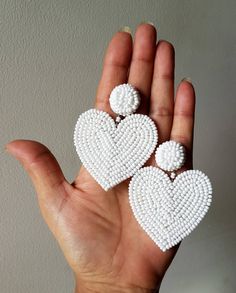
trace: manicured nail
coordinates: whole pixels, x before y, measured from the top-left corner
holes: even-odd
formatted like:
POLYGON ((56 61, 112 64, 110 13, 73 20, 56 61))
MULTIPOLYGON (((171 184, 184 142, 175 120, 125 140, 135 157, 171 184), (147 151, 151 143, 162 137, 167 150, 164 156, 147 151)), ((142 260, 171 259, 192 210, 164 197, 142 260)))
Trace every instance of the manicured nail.
POLYGON ((191 78, 187 77, 186 77, 182 79, 182 81, 186 81, 190 83, 191 85, 192 83, 192 82, 191 78))
POLYGON ((10 153, 9 152, 7 146, 7 145, 8 144, 4 145, 4 152, 10 153))
POLYGON ((155 27, 154 23, 150 21, 146 21, 139 23, 142 24, 148 24, 154 27, 155 27))
POLYGON ((123 27, 118 31, 123 32, 125 32, 130 34, 131 36, 131 30, 129 26, 125 26, 123 27))
POLYGON ((153 23, 149 21, 147 23, 155 27, 154 23, 153 23))
POLYGON ((5 154, 13 156, 13 155, 7 147, 5 145, 3 153, 5 153, 5 154))
POLYGON ((10 142, 4 145, 4 149, 5 153, 12 155, 10 148, 7 146, 11 143, 10 142))

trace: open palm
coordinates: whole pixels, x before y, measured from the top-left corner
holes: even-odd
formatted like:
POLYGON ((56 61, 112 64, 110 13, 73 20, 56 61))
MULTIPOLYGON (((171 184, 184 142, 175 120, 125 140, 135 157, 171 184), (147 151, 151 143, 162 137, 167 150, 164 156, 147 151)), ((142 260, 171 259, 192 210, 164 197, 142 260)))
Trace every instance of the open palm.
MULTIPOLYGON (((128 201, 128 180, 105 192, 82 166, 73 184, 67 182, 55 158, 47 148, 38 142, 23 140, 14 140, 7 145, 7 150, 19 159, 29 174, 32 180, 38 195, 40 207, 45 220, 58 241, 63 252, 76 277, 77 292, 150 292, 159 287, 162 279, 177 250, 177 246, 165 252, 161 251, 140 227, 133 216, 128 201)), ((184 144, 188 153, 188 161, 184 168, 191 168, 191 162, 195 97, 193 87, 189 81, 183 80, 179 85, 174 100, 174 50, 172 45, 165 41, 156 42, 156 31, 153 25, 147 24, 141 24, 137 28, 133 45, 131 34, 124 31, 116 33, 109 44, 104 60, 104 65, 101 79, 97 90, 96 107, 114 116, 109 106, 109 94, 116 85, 128 82, 137 88, 141 94, 142 98, 140 113, 148 115, 155 121, 159 132, 159 143, 171 139, 175 140, 184 144)), ((154 164, 153 157, 147 163, 154 164)))

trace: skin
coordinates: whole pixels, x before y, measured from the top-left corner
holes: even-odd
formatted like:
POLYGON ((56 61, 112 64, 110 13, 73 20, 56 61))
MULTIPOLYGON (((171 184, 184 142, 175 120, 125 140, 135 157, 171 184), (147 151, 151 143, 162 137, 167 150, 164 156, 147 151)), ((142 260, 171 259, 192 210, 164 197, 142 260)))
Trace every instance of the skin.
MULTIPOLYGON (((72 185, 66 180, 58 163, 47 147, 35 141, 25 140, 15 140, 6 145, 7 151, 19 160, 29 175, 37 192, 40 209, 45 220, 58 242, 67 260, 75 275, 76 285, 75 292, 158 292, 162 280, 177 251, 177 246, 165 252, 161 251, 140 227, 133 216, 129 205, 127 189, 129 180, 123 182, 107 192, 102 189, 82 166, 72 185)), ((150 116, 156 123, 159 133, 159 143, 171 139, 182 143, 186 147, 188 161, 180 172, 192 167, 192 152, 195 96, 193 87, 190 81, 185 79, 181 81, 174 96, 174 48, 168 41, 157 41, 156 30, 154 26, 149 24, 142 24, 137 27, 134 40, 128 32, 120 31, 115 34, 109 44, 104 59, 104 65, 96 96, 96 108, 107 112, 115 117, 109 106, 108 98, 113 88, 117 85, 128 82, 137 88, 143 97, 139 112, 150 116)), ((147 165, 156 165, 152 156, 147 165)))

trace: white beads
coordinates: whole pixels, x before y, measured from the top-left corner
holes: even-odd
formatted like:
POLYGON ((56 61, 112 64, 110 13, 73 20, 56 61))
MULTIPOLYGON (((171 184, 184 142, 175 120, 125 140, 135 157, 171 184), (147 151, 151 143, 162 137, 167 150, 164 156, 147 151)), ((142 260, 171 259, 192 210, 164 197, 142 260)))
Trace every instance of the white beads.
POLYGON ((139 114, 131 115, 120 121, 117 127, 111 116, 105 112, 96 109, 92 109, 81 114, 77 122, 74 133, 74 143, 78 154, 83 164, 88 171, 101 186, 105 191, 135 174, 144 164, 149 158, 153 152, 156 146, 158 137, 157 130, 153 121, 147 116, 139 114))
POLYGON ((129 185, 129 199, 132 210, 137 221, 150 237, 160 248, 163 252, 175 245, 192 232, 203 218, 207 212, 212 200, 212 187, 209 179, 203 172, 196 170, 191 170, 183 172, 172 182, 166 173, 159 169, 154 167, 146 167, 139 170, 133 177, 129 185))
POLYGON ((176 170, 180 168, 184 165, 185 159, 185 151, 183 145, 174 141, 167 141, 163 143, 157 148, 155 156, 157 165, 162 169, 166 171, 172 171, 176 170))
POLYGON ((117 115, 127 116, 135 112, 139 106, 140 104, 140 96, 138 92, 132 85, 128 84, 123 84, 116 86, 112 91, 109 100, 111 108, 112 109, 114 113, 119 114, 117 115))
POLYGON ((176 175, 176 173, 172 172, 171 171, 170 177, 171 179, 175 179, 176 175))
POLYGON ((120 123, 121 119, 120 115, 119 117, 118 115, 115 120, 117 122, 115 123, 120 123))

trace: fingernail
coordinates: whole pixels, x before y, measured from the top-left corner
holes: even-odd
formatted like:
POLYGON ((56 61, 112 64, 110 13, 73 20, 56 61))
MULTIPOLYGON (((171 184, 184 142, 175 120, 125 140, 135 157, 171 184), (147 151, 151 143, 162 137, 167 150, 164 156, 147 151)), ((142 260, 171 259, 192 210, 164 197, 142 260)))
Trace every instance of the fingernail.
POLYGON ((153 22, 148 21, 147 23, 153 26, 155 26, 153 22))
POLYGON ((123 27, 118 31, 123 32, 125 32, 130 34, 131 36, 131 30, 129 26, 125 26, 123 27))
POLYGON ((12 155, 13 155, 9 147, 7 146, 11 143, 6 143, 8 144, 4 145, 4 149, 5 153, 12 155))
POLYGON ((4 145, 4 152, 9 153, 7 146, 8 145, 4 145))
POLYGON ((9 150, 5 145, 4 150, 3 152, 8 155, 13 156, 14 156, 9 150))
POLYGON ((10 150, 12 149, 8 147, 8 144, 4 146, 4 152, 9 155, 15 157, 17 160, 19 157, 17 151, 18 150, 10 150))
POLYGON ((148 24, 154 27, 155 27, 154 23, 150 21, 146 21, 139 23, 142 24, 148 24))
POLYGON ((191 85, 192 83, 192 82, 191 78, 187 77, 186 77, 182 79, 182 81, 186 81, 190 83, 191 85))

